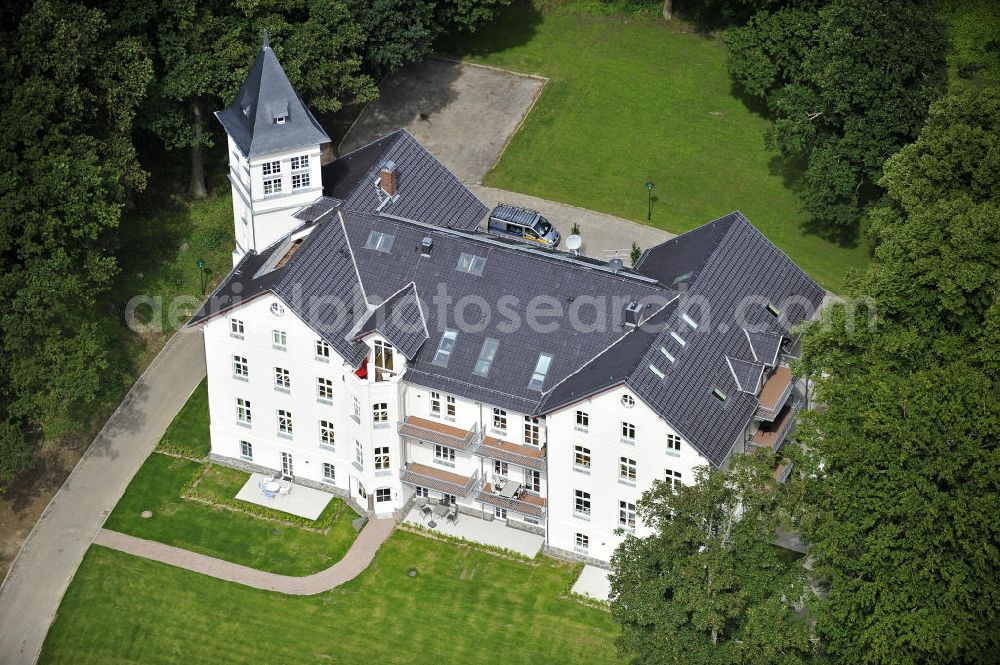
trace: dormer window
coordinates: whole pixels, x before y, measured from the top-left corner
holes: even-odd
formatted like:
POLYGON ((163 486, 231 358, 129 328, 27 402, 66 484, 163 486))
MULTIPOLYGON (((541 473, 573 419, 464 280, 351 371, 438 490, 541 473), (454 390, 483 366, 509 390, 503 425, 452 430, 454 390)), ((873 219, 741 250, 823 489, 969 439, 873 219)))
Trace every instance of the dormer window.
POLYGON ((287 117, 286 115, 275 116, 275 123, 279 125, 285 124, 287 117))

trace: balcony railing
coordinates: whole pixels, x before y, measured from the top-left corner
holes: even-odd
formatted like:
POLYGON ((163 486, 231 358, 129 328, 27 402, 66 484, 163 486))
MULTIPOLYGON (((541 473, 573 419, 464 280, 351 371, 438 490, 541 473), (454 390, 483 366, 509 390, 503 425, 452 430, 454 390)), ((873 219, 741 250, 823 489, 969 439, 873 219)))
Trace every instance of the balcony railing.
POLYGON ((477 424, 470 431, 449 425, 409 415, 399 426, 398 430, 401 435, 427 442, 441 445, 464 451, 477 444, 481 438, 477 424))
POLYGON ((524 467, 541 471, 545 466, 545 449, 532 446, 515 444, 493 437, 486 436, 480 439, 470 450, 473 454, 483 457, 502 461, 524 467))
POLYGON ((534 493, 524 492, 517 498, 508 498, 494 492, 491 483, 486 483, 476 499, 482 503, 502 508, 540 519, 544 517, 545 513, 546 500, 534 493))
POLYGON ((478 470, 470 477, 419 464, 412 463, 407 465, 401 470, 400 477, 402 482, 411 485, 424 487, 456 496, 468 497, 478 490, 480 485, 478 470))
POLYGON ((767 379, 761 389, 759 396, 759 406, 754 416, 759 420, 769 422, 775 420, 782 408, 786 404, 794 386, 794 378, 787 365, 780 365, 767 379))
POLYGON ((773 452, 777 452, 784 442, 795 423, 797 414, 801 407, 801 402, 797 400, 794 403, 788 404, 782 409, 778 418, 772 422, 762 423, 759 429, 753 436, 750 443, 752 447, 760 449, 767 449, 773 452))

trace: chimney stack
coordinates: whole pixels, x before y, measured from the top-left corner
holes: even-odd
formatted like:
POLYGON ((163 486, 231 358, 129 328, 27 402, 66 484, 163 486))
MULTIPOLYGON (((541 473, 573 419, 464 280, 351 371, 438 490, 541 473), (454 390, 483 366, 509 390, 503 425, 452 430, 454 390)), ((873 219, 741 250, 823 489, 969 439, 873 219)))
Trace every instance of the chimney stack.
POLYGON ((390 160, 385 163, 380 170, 379 175, 379 183, 380 187, 385 193, 391 197, 396 196, 397 192, 397 179, 396 166, 394 162, 390 160))
POLYGON ((421 246, 421 255, 428 258, 431 254, 431 250, 433 245, 433 239, 428 236, 422 239, 421 246))
POLYGON ((637 300, 631 300, 626 306, 624 316, 624 322, 627 327, 638 327, 640 320, 640 315, 642 307, 637 300))

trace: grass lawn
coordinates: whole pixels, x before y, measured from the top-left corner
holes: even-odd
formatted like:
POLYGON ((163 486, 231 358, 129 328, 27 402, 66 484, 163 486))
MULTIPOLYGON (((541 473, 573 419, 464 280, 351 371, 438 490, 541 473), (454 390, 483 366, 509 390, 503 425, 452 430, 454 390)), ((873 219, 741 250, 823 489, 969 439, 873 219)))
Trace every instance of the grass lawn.
POLYGON ((157 449, 196 458, 206 458, 211 450, 210 429, 208 414, 207 378, 200 383, 186 403, 171 422, 157 446, 157 449))
POLYGON ((800 209, 793 185, 796 168, 763 147, 763 134, 770 121, 750 110, 734 92, 725 65, 726 52, 721 41, 683 32, 650 15, 599 15, 572 4, 539 10, 524 2, 505 9, 499 19, 468 36, 446 40, 438 49, 475 62, 548 77, 551 81, 485 183, 646 222, 647 209, 646 179, 655 183, 652 223, 671 232, 685 232, 737 208, 822 285, 837 292, 848 270, 868 262, 863 240, 854 248, 844 248, 805 231, 809 218, 800 209))
POLYGON ((501 660, 511 664, 619 664, 613 645, 617 629, 606 612, 560 597, 573 579, 576 567, 543 558, 537 567, 399 531, 384 544, 367 572, 336 590, 312 597, 295 597, 251 589, 95 546, 90 549, 64 598, 39 660, 43 663, 213 663, 373 663, 417 665, 477 665, 501 660), (411 567, 419 570, 415 579, 406 576, 411 567))
POLYGON ((239 502, 254 514, 243 513, 181 497, 186 486, 205 468, 205 473, 196 489, 196 494, 217 503, 229 502, 250 475, 224 467, 203 464, 153 452, 142 466, 107 521, 106 528, 179 547, 263 570, 290 575, 306 575, 326 568, 341 559, 354 540, 356 534, 351 524, 356 515, 343 501, 334 498, 314 524, 319 528, 330 527, 326 534, 275 520, 302 521, 301 518, 239 502), (144 519, 140 516, 144 510, 153 511, 153 518, 144 519))

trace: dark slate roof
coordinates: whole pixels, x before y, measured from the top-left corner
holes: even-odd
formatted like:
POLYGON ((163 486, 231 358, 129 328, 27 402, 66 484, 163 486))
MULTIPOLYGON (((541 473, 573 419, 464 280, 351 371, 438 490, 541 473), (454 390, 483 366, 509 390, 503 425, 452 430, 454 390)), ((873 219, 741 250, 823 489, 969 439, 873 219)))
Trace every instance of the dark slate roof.
POLYGON ((727 215, 651 248, 645 251, 636 265, 636 269, 659 280, 664 285, 677 288, 693 283, 735 220, 732 215, 727 215))
POLYGON ((475 230, 488 210, 465 185, 406 131, 402 129, 343 156, 323 167, 324 194, 343 200, 345 208, 372 213, 376 211, 443 227, 461 230, 475 230), (397 177, 397 198, 383 206, 375 181, 380 168, 388 161, 395 162, 397 177))
POLYGON ((763 363, 728 357, 727 355, 727 360, 737 386, 740 391, 754 395, 757 395, 759 391, 761 378, 765 368, 763 363))
POLYGON ((428 338, 428 333, 417 295, 415 285, 411 282, 383 302, 371 312, 359 330, 357 337, 376 332, 381 334, 409 360, 413 360, 420 347, 428 338))
POLYGON ((342 204, 342 201, 328 196, 323 196, 307 206, 297 211, 293 216, 296 218, 305 222, 315 222, 321 219, 335 210, 342 204))
POLYGON ((694 279, 666 328, 649 348, 626 383, 714 465, 722 465, 740 433, 757 409, 757 396, 740 391, 726 357, 745 359, 753 358, 744 327, 777 334, 787 334, 790 328, 814 312, 822 301, 825 292, 737 211, 692 232, 702 240, 696 243, 670 242, 647 251, 638 267, 642 273, 662 279, 678 271, 670 266, 683 265, 686 272, 693 263, 700 263, 694 279), (680 320, 685 299, 702 299, 709 304, 711 317, 694 330, 680 320), (711 237, 713 249, 704 261, 689 262, 683 254, 697 246, 699 251, 709 244, 706 239, 711 237), (768 301, 786 305, 779 319, 765 309, 768 301), (668 362, 658 348, 662 345, 676 357, 675 363, 668 362), (647 368, 653 362, 665 375, 662 380, 647 368), (687 341, 682 347, 671 335, 672 330, 687 341), (790 296, 802 299, 800 304, 786 304, 790 296), (716 388, 726 396, 724 401, 713 395, 716 388))
POLYGON ((773 367, 777 361, 777 356, 784 338, 783 335, 777 333, 758 331, 745 331, 753 358, 769 367, 773 367))
POLYGON ((244 155, 249 158, 265 154, 302 147, 327 143, 331 140, 294 90, 271 48, 265 44, 254 61, 232 105, 214 113, 244 155), (274 117, 279 114, 286 115, 288 119, 282 124, 277 124, 274 117))

